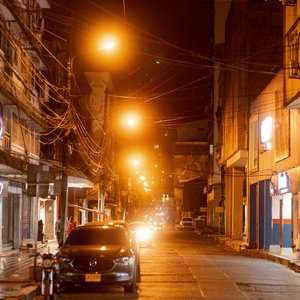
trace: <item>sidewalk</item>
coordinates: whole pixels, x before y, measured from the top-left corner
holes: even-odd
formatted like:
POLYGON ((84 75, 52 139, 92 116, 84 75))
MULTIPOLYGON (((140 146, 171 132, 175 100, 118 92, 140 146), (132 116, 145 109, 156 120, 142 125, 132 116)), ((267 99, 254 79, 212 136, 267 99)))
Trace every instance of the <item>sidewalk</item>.
MULTIPOLYGON (((241 240, 233 240, 228 237, 205 233, 210 237, 226 248, 228 248, 238 252, 244 255, 249 256, 265 259, 278 263, 288 268, 289 268, 298 273, 300 273, 300 255, 299 253, 283 255, 279 253, 273 253, 265 250, 255 249, 251 249, 247 248, 247 243, 241 240)), ((201 234, 205 234, 200 232, 199 232, 201 234)))
POLYGON ((56 253, 58 246, 56 240, 52 240, 44 244, 38 243, 36 249, 34 244, 33 247, 23 247, 19 250, 13 250, 2 252, 0 256, 0 299, 33 299, 39 292, 40 283, 34 280, 34 274, 35 254, 36 252, 43 253, 56 253))

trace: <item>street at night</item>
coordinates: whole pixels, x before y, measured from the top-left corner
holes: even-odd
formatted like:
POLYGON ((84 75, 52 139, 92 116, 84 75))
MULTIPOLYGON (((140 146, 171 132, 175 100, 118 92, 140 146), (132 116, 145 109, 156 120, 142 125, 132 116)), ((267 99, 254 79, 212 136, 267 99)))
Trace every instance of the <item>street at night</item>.
POLYGON ((300 299, 300 45, 300 0, 121 0, 0 0, 0 299, 52 300, 59 299, 126 299, 289 300, 300 299))

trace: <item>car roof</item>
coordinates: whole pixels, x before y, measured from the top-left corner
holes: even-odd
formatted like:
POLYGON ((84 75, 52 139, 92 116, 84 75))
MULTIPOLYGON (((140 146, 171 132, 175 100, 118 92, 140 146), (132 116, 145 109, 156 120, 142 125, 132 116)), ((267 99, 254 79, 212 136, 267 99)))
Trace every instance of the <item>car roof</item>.
POLYGON ((83 226, 101 226, 106 225, 106 222, 104 221, 92 221, 88 222, 82 225, 83 226))
POLYGON ((126 221, 122 220, 106 220, 104 221, 108 223, 111 224, 109 223, 114 224, 128 224, 126 221))
POLYGON ((104 242, 108 244, 126 244, 130 245, 130 236, 127 230, 122 226, 106 224, 105 222, 91 222, 88 224, 86 224, 75 227, 70 233, 65 242, 65 245, 92 245, 102 243, 104 242))
POLYGON ((122 220, 105 220, 101 221, 91 221, 84 224, 84 225, 88 225, 101 226, 109 224, 110 225, 118 225, 118 224, 122 225, 125 224, 123 225, 129 224, 126 221, 122 220))
POLYGON ((148 225, 150 224, 144 221, 132 221, 134 222, 130 222, 129 225, 135 224, 139 225, 137 224, 144 225, 148 225))
POLYGON ((95 227, 108 228, 112 227, 113 228, 118 227, 113 224, 109 224, 105 222, 90 222, 76 227, 73 229, 78 228, 82 228, 95 227))
POLYGON ((93 221, 85 223, 84 226, 105 226, 109 225, 110 226, 121 227, 129 231, 129 226, 127 222, 123 220, 106 220, 102 221, 93 221))

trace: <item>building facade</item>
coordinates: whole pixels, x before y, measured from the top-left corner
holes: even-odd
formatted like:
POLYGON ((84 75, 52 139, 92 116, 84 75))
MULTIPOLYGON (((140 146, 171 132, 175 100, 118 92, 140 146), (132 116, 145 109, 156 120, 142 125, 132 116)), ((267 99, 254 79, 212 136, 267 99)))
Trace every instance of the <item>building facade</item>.
POLYGON ((249 126, 248 122, 250 105, 277 73, 281 69, 283 57, 282 52, 282 6, 280 2, 272 1, 267 2, 257 1, 232 1, 229 8, 225 23, 225 38, 223 47, 217 49, 221 51, 219 64, 218 91, 218 106, 216 110, 219 140, 216 149, 216 158, 221 171, 222 193, 223 200, 221 203, 223 207, 222 213, 224 217, 224 234, 231 238, 240 240, 249 238, 249 216, 253 217, 253 213, 249 207, 249 200, 248 179, 249 173, 248 168, 249 126))
POLYGON ((174 193, 175 215, 175 222, 178 223, 182 217, 187 216, 196 217, 202 215, 206 217, 207 207, 207 200, 205 191, 205 187, 207 186, 209 147, 207 140, 207 130, 209 121, 206 119, 198 122, 192 122, 177 126, 177 140, 174 144, 173 156, 174 164, 174 193))
POLYGON ((299 23, 300 7, 297 1, 288 1, 272 2, 271 6, 252 1, 239 5, 232 3, 226 22, 228 27, 224 47, 224 54, 233 54, 230 66, 239 69, 220 73, 219 82, 219 133, 220 137, 218 159, 225 169, 225 189, 224 212, 226 220, 225 227, 225 234, 233 239, 239 239, 243 236, 250 248, 262 249, 290 257, 296 257, 299 250, 300 215, 299 206, 299 158, 299 106, 299 23), (241 28, 236 32, 233 25, 238 20, 241 28), (252 36, 254 48, 248 47, 252 36), (253 13, 262 4, 260 13, 253 13), (249 50, 243 53, 232 49, 249 50), (273 69, 262 67, 264 65, 273 67, 273 69), (242 56, 238 57, 240 53, 244 54, 247 59, 242 56), (244 32, 242 39, 238 34, 244 32), (262 66, 256 69, 255 64, 262 66), (238 16, 244 16, 241 20, 238 16))
POLYGON ((28 165, 40 165, 40 147, 39 134, 44 130, 46 123, 42 115, 41 105, 49 100, 49 87, 43 73, 46 69, 46 65, 43 59, 40 43, 43 32, 43 18, 40 10, 49 8, 48 1, 0 1, 0 84, 1 88, 0 97, 0 206, 0 222, 2 230, 0 232, 0 252, 9 249, 17 249, 24 240, 32 238, 35 234, 37 218, 37 197, 30 197, 27 193, 27 177, 28 165))
POLYGON ((103 139, 106 133, 111 138, 110 125, 104 131, 106 115, 110 108, 104 90, 111 88, 111 77, 105 73, 101 79, 103 91, 92 90, 99 86, 99 76, 84 76, 83 71, 75 77, 73 65, 69 62, 76 56, 71 56, 66 41, 50 34, 45 29, 45 14, 51 7, 47 0, 13 1, 0 1, 0 205, 0 252, 20 247, 37 241, 42 242, 46 239, 55 239, 55 222, 61 214, 64 229, 69 215, 75 216, 78 224, 85 222, 88 217, 75 207, 79 206, 88 208, 87 191, 93 188, 95 183, 101 181, 100 175, 110 168, 110 157, 105 156, 111 148, 110 138, 103 139), (100 173, 92 172, 92 167, 101 169, 100 173))

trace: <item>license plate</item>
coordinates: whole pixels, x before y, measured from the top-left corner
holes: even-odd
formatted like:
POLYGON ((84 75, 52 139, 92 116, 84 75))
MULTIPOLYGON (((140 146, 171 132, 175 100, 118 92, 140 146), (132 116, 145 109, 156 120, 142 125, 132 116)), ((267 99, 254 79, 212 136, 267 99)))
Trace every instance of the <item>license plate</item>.
POLYGON ((101 280, 101 274, 85 274, 85 282, 100 282, 101 280))

